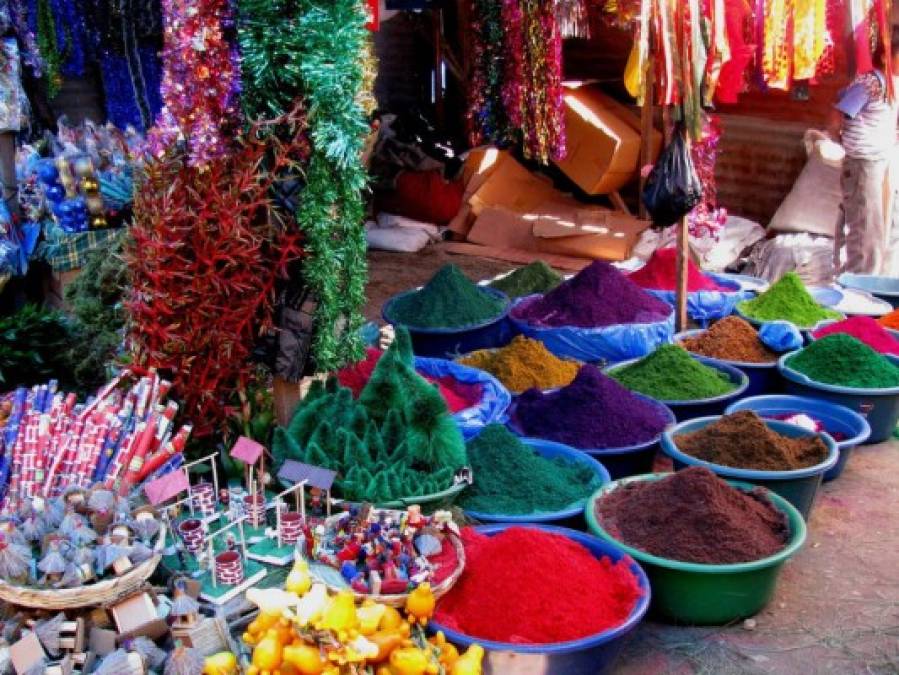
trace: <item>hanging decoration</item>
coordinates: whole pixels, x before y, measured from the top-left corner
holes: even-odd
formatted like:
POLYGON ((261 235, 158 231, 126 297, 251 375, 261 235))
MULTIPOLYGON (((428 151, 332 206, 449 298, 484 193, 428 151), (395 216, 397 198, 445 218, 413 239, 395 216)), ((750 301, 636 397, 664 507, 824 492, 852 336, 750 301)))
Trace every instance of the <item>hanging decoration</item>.
POLYGON ((795 50, 793 72, 793 80, 810 80, 814 78, 818 68, 818 64, 824 55, 827 44, 827 0, 795 0, 794 37, 795 50))
POLYGON ((555 0, 555 16, 562 39, 573 38, 590 39, 590 26, 587 0, 555 0))
POLYGON ((717 207, 717 190, 715 178, 715 169, 722 132, 720 118, 716 115, 707 115, 703 114, 702 137, 691 144, 690 151, 697 174, 702 184, 702 200, 689 215, 688 225, 690 236, 696 239, 717 239, 727 219, 727 210, 717 207))
POLYGON ((38 49, 39 53, 44 65, 43 73, 47 90, 48 98, 53 99, 58 93, 62 83, 61 67, 62 63, 62 56, 58 47, 55 23, 50 4, 50 0, 37 0, 35 15, 35 31, 38 49))
POLYGON ((76 0, 49 0, 50 10, 54 20, 57 45, 62 56, 61 65, 61 74, 66 77, 81 77, 85 75, 87 65, 90 58, 89 49, 89 38, 81 3, 76 0))
POLYGON ((754 55, 751 37, 753 33, 752 8, 748 0, 725 0, 725 16, 726 38, 728 45, 728 58, 724 59, 715 91, 715 98, 720 104, 737 104, 738 96, 747 85, 746 75, 754 55))
POLYGON ((836 45, 840 36, 844 35, 845 17, 845 8, 843 0, 826 0, 826 28, 824 52, 819 60, 814 79, 819 79, 834 74, 836 70, 836 45))
POLYGON ((505 78, 506 56, 504 45, 505 25, 503 21, 503 4, 494 0, 472 0, 471 13, 472 17, 473 69, 469 82, 469 104, 467 116, 471 145, 492 144, 504 146, 512 141, 513 133, 503 100, 503 85, 505 78))

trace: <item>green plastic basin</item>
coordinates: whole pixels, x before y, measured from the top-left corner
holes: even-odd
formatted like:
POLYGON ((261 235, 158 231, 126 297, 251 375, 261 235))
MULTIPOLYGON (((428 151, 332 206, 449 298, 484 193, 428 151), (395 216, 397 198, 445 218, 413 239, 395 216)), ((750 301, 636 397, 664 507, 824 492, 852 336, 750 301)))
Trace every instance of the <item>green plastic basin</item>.
MULTIPOLYGON (((599 524, 595 514, 595 504, 600 497, 621 485, 634 481, 655 481, 671 474, 645 474, 615 481, 598 489, 589 499, 585 511, 588 528, 592 533, 622 549, 641 564, 649 577, 652 594, 651 612, 659 618, 678 623, 696 625, 720 625, 754 615, 766 606, 773 596, 778 576, 784 563, 800 549, 806 539, 807 531, 804 520, 796 508, 777 494, 767 491, 767 495, 775 507, 784 513, 788 520, 791 536, 785 548, 772 556, 752 562, 718 565, 684 562, 658 557, 627 545, 610 534, 599 524)), ((758 487, 747 483, 728 481, 733 486, 746 492, 758 487)))

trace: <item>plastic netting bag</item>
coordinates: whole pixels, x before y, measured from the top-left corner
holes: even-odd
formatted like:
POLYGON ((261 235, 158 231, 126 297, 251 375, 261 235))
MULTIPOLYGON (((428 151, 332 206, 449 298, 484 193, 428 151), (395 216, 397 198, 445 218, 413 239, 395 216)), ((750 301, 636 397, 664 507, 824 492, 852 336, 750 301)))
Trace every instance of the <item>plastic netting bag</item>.
POLYGON ((642 195, 643 201, 652 218, 655 227, 668 227, 689 213, 702 200, 702 185, 693 162, 683 129, 679 126, 674 132, 672 140, 663 150, 647 179, 642 195))

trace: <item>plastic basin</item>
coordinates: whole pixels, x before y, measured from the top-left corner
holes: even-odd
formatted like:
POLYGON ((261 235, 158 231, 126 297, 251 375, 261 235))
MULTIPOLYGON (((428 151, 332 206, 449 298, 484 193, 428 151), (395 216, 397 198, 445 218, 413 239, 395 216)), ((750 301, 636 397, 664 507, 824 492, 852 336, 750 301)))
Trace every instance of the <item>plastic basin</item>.
POLYGON ((838 289, 827 287, 807 287, 809 293, 818 304, 824 307, 832 308, 840 304, 844 297, 843 293, 838 289))
POLYGON ((822 482, 824 473, 835 466, 840 455, 835 442, 827 433, 816 434, 796 425, 776 420, 764 419, 765 424, 775 432, 789 437, 820 436, 829 450, 825 459, 817 465, 801 469, 782 471, 768 471, 737 468, 704 461, 681 451, 676 445, 674 438, 680 434, 695 432, 718 420, 721 416, 709 416, 680 423, 663 434, 662 443, 662 451, 673 459, 675 471, 691 466, 705 466, 724 479, 741 480, 751 484, 768 488, 788 501, 807 519, 811 511, 818 489, 822 482))
MULTIPOLYGON (((789 367, 786 362, 795 351, 782 356, 778 362, 778 367, 785 382, 785 389, 787 393, 820 399, 841 405, 859 414, 866 419, 872 429, 868 443, 879 443, 890 438, 899 419, 899 387, 885 388, 852 388, 818 382, 789 367)), ((890 360, 899 367, 899 358, 885 355, 890 360)))
POLYGON ((404 323, 393 318, 393 313, 396 301, 417 291, 417 289, 404 292, 390 298, 382 308, 382 317, 388 323, 394 326, 403 326, 409 330, 414 353, 420 356, 452 359, 461 354, 478 349, 493 348, 503 345, 511 339, 512 324, 506 320, 511 304, 507 296, 501 292, 491 288, 483 287, 482 291, 501 299, 505 304, 502 312, 493 319, 463 327, 447 328, 434 328, 420 327, 404 323))
MULTIPOLYGON (((763 363, 735 361, 711 357, 691 352, 691 356, 708 365, 722 364, 734 367, 746 374, 749 379, 749 383, 742 396, 754 396, 762 394, 775 393, 780 391, 782 387, 782 379, 777 368, 777 362, 763 363)), ((674 337, 675 344, 681 343, 684 339, 696 337, 706 331, 702 329, 696 329, 679 332, 674 337)))
MULTIPOLYGON (((651 471, 660 444, 662 433, 647 441, 628 446, 610 448, 574 449, 598 460, 608 472, 611 478, 615 479, 651 471)), ((663 412, 667 418, 666 429, 672 427, 676 422, 676 417, 670 408, 665 404, 638 393, 634 393, 638 397, 655 406, 663 412)), ((525 433, 512 422, 511 415, 516 405, 514 401, 510 409, 510 418, 507 422, 508 428, 521 437, 525 437, 525 433)))
MULTIPOLYGON (((678 422, 702 416, 721 414, 730 403, 745 395, 750 383, 748 375, 738 368, 719 361, 702 363, 725 374, 728 380, 737 386, 733 391, 717 396, 703 399, 689 400, 663 400, 659 401, 672 410, 678 422)), ((611 374, 640 360, 634 359, 606 368, 605 373, 611 374)), ((702 360, 691 354, 697 361, 702 360)))
POLYGON ((763 292, 769 288, 769 282, 761 278, 748 275, 716 272, 706 272, 705 274, 716 281, 721 282, 738 284, 741 290, 759 293, 763 292))
POLYGON ((729 406, 725 412, 729 414, 741 410, 752 410, 762 417, 775 418, 785 415, 805 414, 821 422, 825 431, 833 437, 839 451, 838 462, 824 474, 824 482, 837 478, 842 472, 854 447, 866 442, 871 432, 870 425, 861 415, 841 405, 808 397, 788 395, 774 395, 772 396, 756 396, 743 399, 729 406), (836 440, 838 434, 844 440, 836 440))
MULTIPOLYGON (((649 606, 651 594, 649 580, 641 567, 617 546, 588 534, 569 529, 546 525, 531 525, 532 528, 563 535, 585 547, 597 558, 607 556, 615 562, 623 558, 629 559, 631 570, 636 576, 644 594, 638 601, 625 622, 619 626, 588 637, 568 642, 536 645, 496 642, 472 637, 446 627, 434 620, 428 624, 432 632, 443 631, 448 641, 463 649, 476 642, 486 650, 483 666, 484 675, 593 675, 610 672, 629 634, 643 618, 649 606)), ((477 530, 489 536, 495 535, 512 526, 508 524, 481 525, 477 530)), ((542 583, 538 578, 534 583, 542 583)))
MULTIPOLYGON (((648 474, 614 482, 601 488, 588 500, 586 515, 589 530, 603 539, 619 547, 644 566, 652 588, 652 613, 662 618, 679 623, 701 625, 719 625, 754 615, 767 605, 773 595, 779 573, 784 563, 800 549, 806 539, 807 529, 802 516, 787 500, 769 491, 768 496, 774 506, 784 513, 788 520, 791 536, 785 548, 772 556, 751 562, 719 565, 684 562, 658 557, 622 543, 602 528, 595 517, 595 501, 625 482, 661 480, 667 474, 648 474)), ((731 485, 746 491, 755 488, 751 484, 729 481, 731 485)))
POLYGON ((899 307, 899 278, 885 276, 843 273, 838 277, 837 282, 842 286, 867 292, 890 303, 893 308, 899 307))
MULTIPOLYGON (((553 512, 538 512, 520 515, 497 514, 465 509, 465 514, 475 520, 487 523, 543 523, 559 525, 570 523, 582 526, 584 507, 588 494, 584 495, 577 503, 553 512)), ((522 442, 532 448, 540 455, 547 458, 561 458, 569 462, 586 466, 594 473, 596 482, 600 486, 609 483, 611 479, 609 473, 601 463, 589 455, 563 444, 541 439, 521 438, 522 442)))

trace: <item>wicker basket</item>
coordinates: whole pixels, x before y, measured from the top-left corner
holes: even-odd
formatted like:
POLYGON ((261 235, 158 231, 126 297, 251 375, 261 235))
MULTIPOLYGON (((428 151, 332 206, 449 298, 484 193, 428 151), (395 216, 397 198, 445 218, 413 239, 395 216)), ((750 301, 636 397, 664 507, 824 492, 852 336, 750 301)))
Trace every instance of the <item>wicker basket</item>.
POLYGON ((75 588, 49 589, 13 585, 0 579, 0 600, 19 606, 36 609, 57 610, 110 604, 135 592, 150 578, 161 560, 166 537, 166 526, 162 521, 158 539, 153 549, 154 554, 151 558, 137 565, 121 576, 107 579, 75 588))

